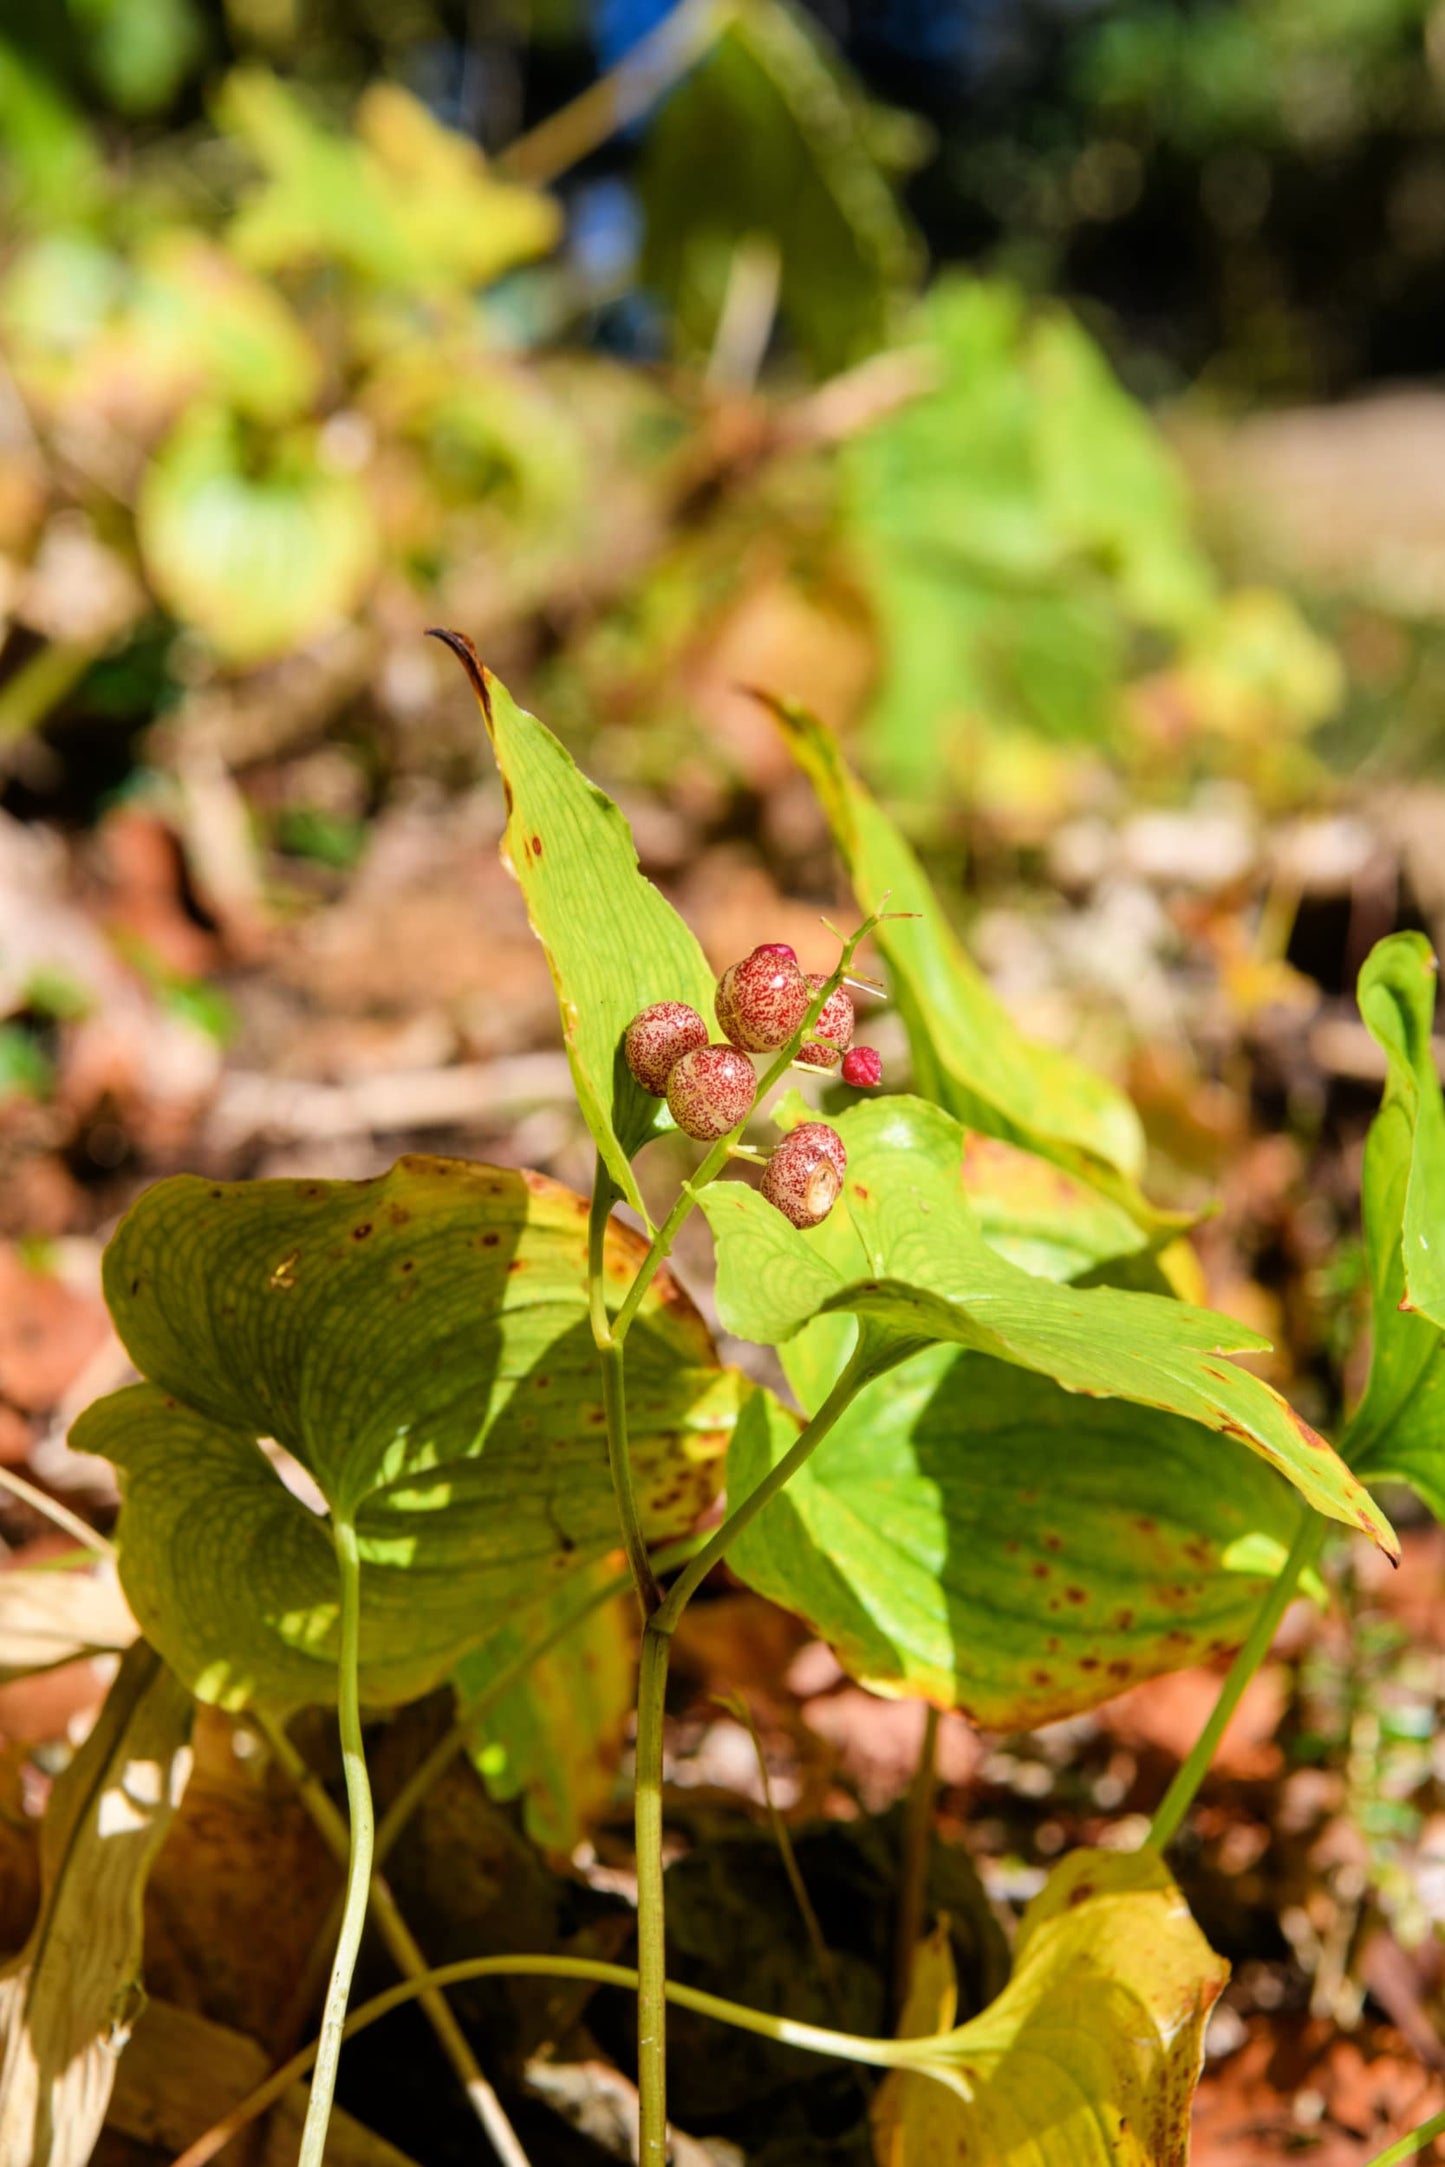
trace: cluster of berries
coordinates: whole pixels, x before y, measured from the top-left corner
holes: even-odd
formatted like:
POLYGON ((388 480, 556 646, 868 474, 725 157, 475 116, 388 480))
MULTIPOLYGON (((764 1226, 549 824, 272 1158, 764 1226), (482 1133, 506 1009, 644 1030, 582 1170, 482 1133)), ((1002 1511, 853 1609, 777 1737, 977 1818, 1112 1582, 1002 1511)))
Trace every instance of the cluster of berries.
MULTIPOLYGON (((749 1055, 777 1051, 794 1035, 827 977, 803 972, 790 945, 763 944, 723 974, 714 1001, 725 1041, 711 1043, 705 1020, 686 1003, 656 1002, 633 1019, 624 1037, 624 1054, 631 1074, 643 1089, 666 1100, 679 1129, 698 1140, 714 1142, 738 1126, 752 1109, 758 1083, 749 1055)), ((761 1182, 762 1195, 798 1227, 817 1225, 826 1217, 841 1190, 847 1156, 840 1136, 825 1122, 806 1122, 791 1131, 770 1157, 761 1182)), ((841 986, 830 995, 797 1059, 803 1065, 829 1070, 841 1065, 842 1079, 857 1087, 872 1087, 881 1080, 881 1061, 873 1048, 852 1046, 856 1020, 851 999, 841 986)))

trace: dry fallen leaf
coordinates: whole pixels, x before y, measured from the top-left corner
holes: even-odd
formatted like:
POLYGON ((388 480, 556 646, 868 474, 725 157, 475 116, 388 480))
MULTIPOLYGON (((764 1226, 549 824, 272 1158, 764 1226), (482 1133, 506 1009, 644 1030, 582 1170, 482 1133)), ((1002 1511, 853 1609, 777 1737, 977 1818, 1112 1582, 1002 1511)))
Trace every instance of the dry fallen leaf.
POLYGON ((140 2007, 141 1907, 145 1878, 186 1781, 191 1700, 149 1647, 141 1643, 128 1652, 94 1729, 52 1791, 41 1839, 42 1908, 30 1938, 0 1976, 0 2031, 5 2046, 0 2071, 0 2160, 30 2167, 86 2167, 105 2114, 120 2053, 140 2007))

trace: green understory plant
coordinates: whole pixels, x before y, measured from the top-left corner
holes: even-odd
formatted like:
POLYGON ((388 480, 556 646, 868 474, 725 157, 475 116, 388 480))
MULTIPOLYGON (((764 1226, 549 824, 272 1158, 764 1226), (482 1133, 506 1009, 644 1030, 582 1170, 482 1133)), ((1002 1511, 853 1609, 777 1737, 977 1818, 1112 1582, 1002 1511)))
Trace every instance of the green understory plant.
POLYGON ((372 1181, 160 1182, 133 1206, 105 1256, 106 1298, 142 1381, 86 1411, 74 1440, 119 1468, 121 1579, 147 1640, 191 1693, 277 1725, 305 1704, 338 1706, 350 1817, 349 1878, 319 2043, 184 2155, 196 2167, 315 2057, 302 2167, 320 2163, 374 1855, 361 1719, 452 1680, 465 1710, 520 1657, 595 1631, 620 1540, 642 1616, 636 1719, 637 1970, 519 1951, 409 1979, 353 2022, 430 1988, 505 1972, 636 1985, 642 2167, 665 2162, 667 2001, 887 2073, 871 2104, 877 2156, 893 2167, 942 2155, 1066 2167, 1184 2159, 1205 2019, 1225 1977, 1163 1865, 1229 1713, 1333 1521, 1399 1553, 1368 1482, 1405 1479, 1445 1511, 1440 1395, 1445 1372, 1445 1115, 1430 1053, 1434 957, 1413 934, 1383 942, 1362 977, 1361 1007, 1390 1067, 1364 1170, 1375 1344, 1369 1386, 1336 1451, 1231 1354, 1261 1347, 1256 1334, 1173 1298, 1167 1257, 1181 1224, 1143 1196, 1139 1124, 1126 1099, 1061 1054, 1023 1039, 969 961, 909 848, 805 711, 777 704, 776 720, 818 791, 862 916, 821 970, 770 943, 717 979, 683 920, 642 876, 623 816, 452 633, 442 635, 470 674, 506 792, 505 848, 554 978, 577 1099, 598 1154, 590 1200, 536 1173, 413 1157, 372 1181), (1081 1711, 1150 1676, 1241 1648, 1218 1707, 1138 1854, 1083 1850, 1065 1858, 1024 1914, 1004 1994, 961 2025, 945 1936, 920 1941, 898 2039, 863 2037, 671 1986, 665 1973, 662 1748, 669 1647, 687 1601, 724 1556, 738 1578, 802 1615, 860 1683, 1014 1731, 1081 1711), (777 1348, 793 1404, 724 1365, 667 1258, 695 1208, 715 1239, 718 1318, 732 1335, 777 1348), (851 1044, 858 951, 874 943, 908 1036, 913 1091, 883 1095, 851 1044), (635 1165, 646 1145, 680 1129, 708 1146, 668 1209, 654 1217, 635 1165), (766 1152, 756 1110, 795 1064, 831 1092, 826 1122, 794 1091, 770 1109, 782 1141, 766 1152), (261 1443, 299 1462, 326 1506, 312 1511, 261 1443), (726 1477, 727 1515, 703 1540, 691 1533, 726 1477))

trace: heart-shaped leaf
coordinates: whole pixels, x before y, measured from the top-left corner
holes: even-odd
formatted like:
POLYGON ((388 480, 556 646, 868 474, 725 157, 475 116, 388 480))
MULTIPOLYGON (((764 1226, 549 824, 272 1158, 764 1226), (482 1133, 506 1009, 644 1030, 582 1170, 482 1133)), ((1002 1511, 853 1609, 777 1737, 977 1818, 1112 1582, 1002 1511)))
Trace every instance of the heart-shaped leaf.
POLYGON ((1318 1511, 1363 1529, 1393 1557, 1399 1547, 1378 1506, 1333 1451, 1268 1385, 1220 1357, 1265 1345, 1258 1336, 1217 1315, 1160 1297, 1101 1288, 1062 1286, 1021 1271, 988 1247, 968 1206, 960 1177, 966 1135, 946 1113, 919 1100, 899 1097, 855 1107, 838 1120, 849 1158, 844 1200, 818 1235, 797 1231, 755 1191, 734 1181, 704 1191, 703 1203, 718 1245, 718 1312, 727 1330, 765 1342, 785 1341, 821 1312, 854 1314, 901 1354, 937 1341, 957 1344, 1052 1378, 1068 1391, 1129 1400, 1188 1418, 1237 1439, 1276 1467, 1318 1511), (839 1254, 851 1235, 851 1255, 839 1254))
POLYGON ((227 661, 249 665, 285 653, 335 626, 355 608, 371 576, 378 542, 369 504, 356 479, 320 465, 311 432, 297 429, 271 447, 261 470, 249 458, 234 418, 220 409, 197 406, 190 410, 147 470, 138 505, 138 534, 147 571, 157 591, 178 616, 194 624, 227 661))
MULTIPOLYGON (((858 1396, 814 1455, 730 1548, 729 1565, 747 1584, 805 1618, 855 1679, 875 1690, 958 1708, 991 1730, 1022 1730, 1085 1710, 1143 1679, 1219 1655, 1243 1640, 1297 1527, 1300 1509, 1287 1488, 1253 1456, 1227 1451, 1200 1425, 1123 1402, 1082 1400, 1027 1372, 950 1346, 921 1352, 858 1396)), ((797 1439, 799 1420, 761 1391, 741 1415, 729 1454, 729 1494, 746 1496, 797 1439)))
POLYGON ((544 948, 558 996, 565 1045, 583 1115, 619 1192, 640 1215, 647 1216, 629 1161, 645 1142, 672 1124, 664 1102, 642 1091, 628 1072, 620 1047, 626 1027, 641 1009, 666 998, 691 1004, 711 1026, 716 981, 691 930, 639 869, 630 829, 616 805, 582 774, 555 736, 516 704, 461 634, 442 632, 474 684, 509 804, 503 851, 523 893, 531 924, 544 948))
POLYGON ((970 1127, 1012 1142, 1059 1165, 1108 1197, 1139 1226, 1155 1236, 1175 1231, 1186 1222, 1151 1208, 1136 1186, 1144 1152, 1138 1115, 1125 1097, 1068 1055, 1024 1037, 967 954, 910 846, 844 762, 834 737, 807 711, 791 702, 769 701, 795 757, 813 782, 861 909, 873 910, 886 893, 891 914, 874 935, 888 965, 894 996, 907 1027, 917 1088, 970 1127))
POLYGON ((1385 1097, 1367 1138, 1362 1181, 1363 1210, 1372 1302, 1373 1349, 1367 1390, 1348 1427, 1343 1448, 1356 1469, 1372 1481, 1390 1477, 1411 1482, 1439 1519, 1445 1520, 1445 1183, 1445 1107, 1430 1045, 1437 976, 1436 959, 1423 935, 1402 932, 1377 944, 1361 972, 1359 996, 1363 1019, 1388 1056, 1385 1097))
MULTIPOLYGON (((1204 2023, 1228 1976, 1228 1966, 1210 1949, 1157 1855, 1079 1851, 1063 1861, 1025 1912, 1016 1940, 1014 1973, 1003 1994, 980 2015, 952 2032, 924 2073, 912 2069, 890 2072, 875 2100, 871 2116, 879 2167, 943 2167, 943 2162, 978 2162, 989 2167, 1182 2167, 1188 2156, 1191 2101, 1202 2065, 1204 2023)), ((951 2021, 954 1986, 946 1936, 936 1936, 921 1952, 900 2030, 905 2037, 924 2035, 951 2021)))
POLYGON ((524 1795, 527 1832, 542 1849, 569 1855, 612 1801, 626 1721, 633 1703, 634 1659, 631 1599, 615 1593, 617 1576, 609 1561, 600 1560, 570 1578, 541 1604, 510 1620, 462 1659, 453 1676, 464 1721, 476 1706, 472 1757, 494 1797, 505 1800, 524 1795), (495 1681, 509 1678, 499 1693, 495 1681), (610 1588, 611 1600, 597 1599, 610 1588))
MULTIPOLYGON (((256 1442, 272 1438, 296 1458, 333 1509, 356 1525, 362 1556, 362 1693, 389 1702, 422 1692, 501 1622, 619 1542, 596 1358, 585 1302, 586 1201, 541 1176, 447 1160, 409 1158, 369 1183, 269 1181, 224 1185, 179 1176, 144 1193, 105 1253, 105 1293, 128 1352, 150 1381, 95 1404, 75 1427, 76 1444, 117 1461, 125 1500, 118 1532, 123 1587, 141 1625, 202 1698, 287 1707, 332 1696, 338 1580, 327 1525, 283 1485, 256 1442)), ((633 1457, 644 1527, 653 1540, 682 1533, 712 1495, 735 1404, 736 1380, 718 1368, 705 1326, 673 1282, 651 1290, 629 1339, 633 1457)), ((644 1252, 639 1238, 614 1221, 605 1251, 607 1300, 620 1301, 644 1252)))

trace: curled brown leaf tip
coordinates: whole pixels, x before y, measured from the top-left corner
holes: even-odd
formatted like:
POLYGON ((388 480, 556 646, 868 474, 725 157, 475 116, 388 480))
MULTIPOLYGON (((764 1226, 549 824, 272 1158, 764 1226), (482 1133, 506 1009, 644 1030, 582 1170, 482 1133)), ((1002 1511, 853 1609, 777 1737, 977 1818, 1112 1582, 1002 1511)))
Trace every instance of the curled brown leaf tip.
POLYGON ((488 675, 470 638, 456 630, 440 627, 427 628, 427 636, 439 640, 455 654, 465 670, 483 710, 489 729, 493 723, 488 675))

